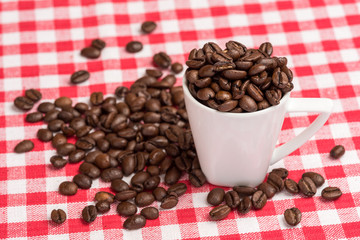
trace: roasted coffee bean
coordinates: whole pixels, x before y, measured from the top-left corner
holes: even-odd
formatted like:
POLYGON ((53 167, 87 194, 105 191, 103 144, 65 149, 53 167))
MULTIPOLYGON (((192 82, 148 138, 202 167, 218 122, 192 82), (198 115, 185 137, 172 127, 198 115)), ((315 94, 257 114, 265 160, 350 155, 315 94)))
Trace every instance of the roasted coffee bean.
POLYGON ((71 83, 76 84, 78 84, 84 82, 89 79, 90 75, 88 71, 84 70, 80 70, 80 71, 75 72, 71 75, 70 79, 71 83))
POLYGON ((65 122, 59 119, 55 119, 55 120, 50 121, 48 125, 48 129, 53 132, 57 132, 61 130, 61 127, 64 123, 65 122))
POLYGON ((267 100, 264 100, 262 101, 258 103, 257 102, 258 110, 262 110, 267 108, 271 106, 267 100))
POLYGON ((105 169, 110 167, 110 156, 108 154, 102 153, 97 156, 96 155, 95 161, 94 163, 101 169, 105 169))
POLYGON ((110 182, 115 179, 120 179, 124 176, 123 175, 122 171, 118 168, 108 168, 104 170, 103 170, 101 174, 101 179, 105 182, 110 182))
POLYGON ((220 90, 220 91, 216 93, 215 98, 219 101, 227 101, 232 99, 232 96, 230 92, 226 91, 224 91, 220 90))
POLYGON ((165 182, 167 185, 171 185, 175 184, 179 180, 181 176, 181 172, 174 166, 170 168, 166 171, 165 178, 165 182))
POLYGON ((285 179, 288 175, 288 170, 284 168, 275 168, 277 169, 273 169, 272 172, 276 174, 282 178, 283 179, 285 179))
POLYGON ((143 47, 142 43, 138 41, 130 41, 126 46, 126 50, 130 53, 135 53, 141 51, 143 47))
POLYGON ((249 69, 248 74, 250 76, 257 75, 264 71, 266 68, 266 66, 261 64, 256 64, 254 65, 249 69))
POLYGON ((66 124, 62 124, 61 129, 62 133, 67 137, 71 137, 75 135, 75 130, 67 125, 66 124))
POLYGON ((156 175, 154 176, 152 176, 147 179, 146 180, 143 184, 145 190, 152 190, 154 189, 159 185, 160 181, 160 177, 156 175))
POLYGON ((325 181, 325 180, 320 174, 313 172, 305 172, 302 176, 302 178, 307 177, 311 179, 314 183, 317 186, 315 187, 319 187, 322 186, 325 181))
POLYGON ((83 150, 87 151, 92 149, 94 148, 96 144, 95 140, 91 139, 93 138, 87 137, 83 137, 79 139, 78 139, 75 144, 77 148, 83 150))
POLYGON ((167 195, 167 191, 162 187, 157 187, 152 191, 154 192, 152 192, 156 200, 161 202, 166 195, 167 195))
POLYGON ((31 151, 34 147, 34 143, 32 141, 28 140, 24 140, 20 142, 15 146, 14 151, 17 153, 23 153, 31 151))
POLYGON ((81 164, 79 170, 80 172, 94 179, 99 177, 101 172, 100 169, 93 164, 91 163, 85 162, 81 164))
POLYGON ((200 187, 206 183, 206 178, 202 171, 199 169, 193 169, 189 174, 189 179, 191 184, 196 187, 200 187))
POLYGON ((52 140, 53 136, 52 132, 47 129, 39 129, 37 133, 37 136, 39 140, 43 142, 47 142, 52 140))
POLYGON ((161 201, 161 203, 160 207, 164 209, 170 209, 176 206, 178 202, 178 197, 176 193, 175 192, 171 192, 171 193, 166 195, 161 201))
POLYGON ((82 49, 80 54, 84 57, 91 59, 95 59, 100 57, 101 53, 102 52, 98 49, 94 47, 87 47, 82 49))
POLYGON ((111 189, 116 192, 120 192, 125 190, 129 190, 129 186, 126 182, 119 178, 112 180, 111 183, 111 189))
POLYGON ((158 66, 162 68, 168 68, 171 64, 171 58, 164 52, 160 52, 156 54, 153 57, 153 62, 158 66))
POLYGON ((92 183, 92 179, 86 175, 82 174, 78 174, 74 176, 73 181, 79 188, 84 189, 89 189, 91 187, 92 183))
POLYGON ((266 98, 271 105, 278 105, 280 102, 281 95, 280 97, 276 90, 272 90, 266 90, 265 95, 266 98))
POLYGON ((96 206, 97 212, 101 213, 105 213, 109 211, 110 209, 110 203, 106 201, 99 201, 101 202, 97 202, 95 206, 96 206))
POLYGON ((114 197, 116 197, 112 194, 108 192, 101 191, 96 193, 94 198, 96 202, 106 201, 110 203, 113 203, 114 201, 114 197))
POLYGON ((94 39, 91 44, 91 46, 100 50, 104 49, 106 45, 105 41, 101 39, 94 39))
POLYGON ((74 108, 80 113, 82 114, 86 112, 89 108, 88 104, 80 102, 76 104, 75 104, 74 108))
POLYGON ((160 174, 160 170, 158 166, 150 165, 152 166, 148 166, 146 169, 147 172, 152 176, 156 176, 160 174))
POLYGON ((161 70, 155 69, 146 69, 146 74, 151 77, 158 78, 160 78, 163 74, 161 70))
POLYGON ((273 48, 271 43, 269 42, 265 42, 261 44, 259 48, 259 50, 260 50, 265 53, 269 56, 271 56, 272 52, 273 52, 273 48))
POLYGON ((158 165, 165 159, 166 155, 162 149, 157 148, 155 149, 150 153, 149 158, 149 163, 153 165, 158 165))
POLYGON ((39 101, 42 97, 42 96, 41 92, 35 89, 29 89, 25 91, 25 96, 32 101, 35 102, 39 101))
POLYGON ((215 92, 210 88, 204 88, 200 89, 197 93, 197 98, 201 100, 206 101, 210 99, 215 97, 215 92))
POLYGON ((134 186, 138 184, 143 184, 149 177, 150 179, 150 174, 147 172, 141 171, 139 172, 138 172, 132 177, 130 183, 131 181, 132 186, 134 186))
POLYGON ((51 216, 51 220, 55 223, 60 224, 64 222, 65 222, 66 218, 66 213, 61 209, 54 209, 53 211, 52 209, 51 216))
POLYGON ((127 201, 126 201, 119 203, 117 207, 117 211, 119 214, 119 215, 127 217, 136 214, 137 210, 137 206, 134 204, 127 201))
POLYGON ((26 111, 31 109, 33 107, 34 103, 32 100, 27 97, 23 97, 22 96, 15 98, 14 103, 14 104, 18 109, 26 111))
POLYGON ((57 155, 55 155, 50 158, 51 165, 52 164, 55 168, 59 169, 62 168, 66 165, 68 161, 61 156, 57 155))
POLYGON ((32 112, 34 113, 27 114, 26 119, 24 119, 28 122, 33 123, 38 122, 42 120, 43 120, 43 114, 39 112, 32 112))
POLYGON ((54 137, 53 135, 52 141, 52 145, 55 149, 56 148, 61 145, 65 144, 67 142, 67 138, 62 134, 61 133, 57 133, 57 135, 56 133, 54 137))
POLYGON ((240 198, 237 192, 233 191, 230 191, 226 193, 224 197, 225 199, 226 204, 230 207, 232 208, 236 208, 240 203, 240 198))
POLYGON ((123 158, 121 163, 122 169, 123 172, 125 176, 128 176, 135 171, 136 166, 136 162, 135 155, 128 155, 123 158))
POLYGON ((283 190, 284 186, 284 182, 282 178, 274 172, 271 172, 268 176, 267 182, 275 187, 278 192, 283 190))
POLYGON ((316 192, 316 187, 315 183, 311 180, 312 179, 308 177, 304 177, 298 181, 298 186, 300 190, 305 196, 310 197, 314 196, 316 192))
POLYGON ((293 226, 295 226, 300 223, 302 215, 299 209, 294 207, 294 208, 287 209, 284 213, 284 217, 286 222, 290 225, 293 226))
POLYGON ((250 83, 247 88, 247 92, 249 96, 255 100, 255 101, 260 102, 264 100, 262 91, 255 85, 251 83, 250 83))
POLYGON ((336 145, 336 146, 332 148, 330 152, 330 156, 335 159, 338 159, 344 155, 345 151, 345 150, 344 146, 340 145, 336 145))
POLYGON ((100 153, 101 155, 101 151, 96 150, 91 152, 90 152, 86 155, 85 160, 86 162, 90 163, 94 163, 96 158, 100 153))
POLYGON ((324 199, 329 200, 335 200, 339 198, 342 194, 341 190, 337 187, 327 187, 322 190, 321 195, 324 199))
POLYGON ((171 192, 175 192, 176 193, 178 197, 182 195, 186 192, 187 188, 187 185, 184 183, 177 183, 169 187, 167 191, 169 195, 171 192))
POLYGON ((159 216, 159 210, 157 208, 153 207, 146 207, 142 209, 140 213, 143 216, 147 219, 153 220, 158 218, 159 216))
POLYGON ((223 219, 227 217, 231 211, 231 208, 227 205, 221 205, 212 209, 209 213, 211 220, 219 220, 223 219))
MULTIPOLYGON (((58 119, 66 123, 70 122, 73 118, 73 114, 71 112, 65 111, 61 111, 60 113, 59 111, 58 118, 58 119)), ((64 124, 60 125, 62 126, 64 124)), ((54 119, 53 121, 55 121, 54 119)), ((61 126, 60 128, 61 130, 61 126)))
POLYGON ((37 110, 42 113, 46 113, 50 111, 55 109, 55 105, 52 103, 48 102, 44 102, 42 103, 38 106, 37 110))
POLYGON ((225 193, 225 191, 221 188, 213 188, 209 193, 207 197, 207 202, 212 205, 215 206, 216 206, 222 203, 224 199, 225 193))
POLYGON ((75 183, 69 181, 66 181, 62 182, 59 186, 59 190, 60 194, 68 196, 75 195, 77 193, 78 187, 75 183))
POLYGON ((122 191, 116 194, 115 197, 118 201, 124 201, 129 200, 135 197, 136 197, 137 193, 136 191, 132 190, 126 190, 122 191))
POLYGON ((180 156, 182 157, 178 156, 180 157, 176 157, 174 162, 175 162, 176 167, 180 170, 183 171, 189 171, 191 168, 192 164, 192 160, 189 158, 185 156, 180 156))
POLYGON ((233 187, 233 190, 237 192, 241 198, 242 195, 243 196, 252 196, 256 191, 256 189, 251 187, 243 186, 237 186, 233 187))
POLYGON ((80 129, 85 126, 86 126, 86 123, 84 119, 80 118, 74 118, 70 123, 70 125, 68 125, 76 131, 80 129))
POLYGON ((94 221, 96 219, 97 215, 97 210, 95 206, 93 205, 88 205, 90 206, 86 206, 83 210, 82 213, 82 217, 85 222, 90 223, 94 221))
POLYGON ((97 106, 101 104, 102 104, 103 100, 103 93, 101 92, 96 92, 92 93, 90 97, 90 102, 93 104, 91 105, 97 106))
POLYGON ((265 193, 263 191, 259 190, 255 192, 252 197, 252 205, 253 205, 255 209, 260 209, 264 207, 267 201, 267 197, 265 193))
POLYGON ((157 25, 155 22, 151 21, 147 21, 143 22, 141 26, 141 30, 145 33, 147 33, 147 34, 152 32, 156 29, 157 25))
POLYGON ((230 69, 231 70, 226 70, 222 72, 222 75, 226 78, 230 80, 237 80, 246 78, 247 74, 247 72, 245 71, 230 69))
POLYGON ((273 185, 266 182, 264 182, 260 184, 257 188, 259 190, 263 191, 266 195, 268 199, 273 197, 277 191, 277 190, 273 185))
POLYGON ((253 112, 257 110, 257 105, 254 99, 247 95, 244 95, 239 101, 239 106, 244 110, 248 112, 253 112))
POLYGON ((284 183, 286 190, 290 193, 297 193, 299 192, 299 188, 297 183, 294 180, 290 179, 285 179, 284 183))
POLYGON ((56 99, 54 103, 56 107, 61 108, 63 109, 67 107, 71 107, 72 105, 72 100, 70 98, 66 97, 60 97, 56 99))
POLYGON ((142 207, 147 206, 151 204, 155 201, 155 199, 152 193, 148 192, 141 192, 137 194, 135 198, 135 202, 137 206, 142 207))
POLYGON ((144 216, 140 215, 134 215, 128 218, 124 221, 123 226, 124 228, 130 230, 134 230, 139 229, 145 226, 146 222, 146 218, 144 216))
POLYGON ((173 63, 171 66, 171 70, 175 73, 177 74, 183 71, 183 65, 177 62, 173 63))
POLYGON ((248 213, 251 209, 252 205, 252 202, 249 196, 246 196, 242 198, 240 202, 238 207, 238 211, 243 214, 244 214, 248 213))

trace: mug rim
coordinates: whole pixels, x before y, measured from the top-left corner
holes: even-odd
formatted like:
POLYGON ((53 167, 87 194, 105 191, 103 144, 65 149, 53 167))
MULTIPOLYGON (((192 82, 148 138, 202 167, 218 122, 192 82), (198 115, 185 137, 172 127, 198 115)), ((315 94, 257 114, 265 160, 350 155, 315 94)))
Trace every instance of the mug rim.
POLYGON ((188 97, 196 106, 201 108, 206 111, 211 112, 214 114, 225 115, 223 116, 234 117, 251 117, 259 115, 264 115, 270 112, 275 111, 275 109, 282 107, 282 105, 286 104, 286 103, 290 97, 290 92, 287 92, 281 99, 279 104, 274 106, 274 105, 268 108, 259 111, 251 112, 234 113, 228 112, 222 112, 215 109, 209 107, 201 103, 192 96, 188 88, 187 84, 187 80, 185 74, 184 74, 182 83, 184 94, 188 96, 188 97))

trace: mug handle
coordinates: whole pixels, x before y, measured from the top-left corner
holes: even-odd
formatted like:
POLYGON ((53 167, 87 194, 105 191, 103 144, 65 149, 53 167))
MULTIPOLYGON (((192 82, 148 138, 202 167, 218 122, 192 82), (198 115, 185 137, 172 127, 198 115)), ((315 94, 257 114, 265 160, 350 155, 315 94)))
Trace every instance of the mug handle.
POLYGON ((277 162, 291 153, 301 146, 317 132, 325 123, 328 119, 332 111, 333 106, 333 102, 331 99, 323 98, 290 98, 288 103, 286 107, 286 112, 319 112, 320 114, 312 124, 304 130, 297 136, 292 139, 288 142, 276 148, 273 154, 271 159, 270 164, 271 165, 277 162))

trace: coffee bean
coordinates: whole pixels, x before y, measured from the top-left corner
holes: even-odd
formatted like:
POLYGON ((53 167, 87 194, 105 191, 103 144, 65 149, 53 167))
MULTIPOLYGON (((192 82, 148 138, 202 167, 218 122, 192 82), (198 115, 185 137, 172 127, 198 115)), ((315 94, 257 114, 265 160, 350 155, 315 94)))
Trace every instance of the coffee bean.
POLYGON ((35 102, 39 101, 42 97, 42 96, 41 92, 35 89, 29 89, 25 91, 25 96, 34 102, 35 102))
POLYGON ((272 172, 276 174, 282 178, 283 179, 285 179, 288 175, 288 170, 284 168, 275 168, 277 169, 273 169, 272 172))
POLYGON ((55 168, 59 169, 62 168, 66 165, 68 161, 61 156, 57 155, 55 155, 50 158, 51 165, 52 164, 55 168))
POLYGON ((146 180, 143 184, 145 190, 152 190, 154 189, 159 185, 160 181, 161 180, 159 176, 155 175, 156 176, 152 176, 147 179, 146 180))
POLYGON ((176 193, 178 197, 184 194, 185 194, 185 193, 187 189, 187 185, 184 183, 177 183, 173 185, 168 188, 167 193, 170 194, 171 192, 175 192, 176 193))
POLYGON ((39 112, 32 112, 34 113, 27 114, 26 119, 24 119, 28 122, 33 123, 38 122, 42 120, 43 120, 43 114, 39 112))
MULTIPOLYGON (((170 168, 166 171, 165 178, 165 182, 167 185, 171 185, 175 184, 179 180, 181 176, 181 172, 174 166, 170 168)), ((201 183, 200 180, 198 181, 200 182, 199 185, 201 183)), ((196 182, 194 181, 198 180, 198 179, 197 179, 193 181, 196 182)))
POLYGON ((210 99, 215 97, 215 92, 210 88, 204 88, 200 89, 197 93, 197 98, 201 100, 206 101, 210 99))
POLYGON ((157 187, 152 191, 154 192, 152 192, 156 200, 161 202, 166 195, 167 195, 167 191, 162 187, 157 187))
POLYGON ((56 107, 64 109, 68 107, 71 107, 72 105, 72 100, 70 98, 66 97, 60 97, 56 99, 54 103, 56 107))
POLYGON ((340 157, 344 155, 345 151, 345 150, 344 146, 340 145, 336 145, 336 146, 332 148, 330 152, 330 156, 335 159, 339 159, 340 157))
POLYGON ((137 213, 137 208, 135 204, 125 201, 120 203, 119 203, 117 207, 117 212, 122 216, 131 216, 137 213))
POLYGON ((239 101, 239 106, 244 110, 248 112, 253 112, 257 110, 257 105, 254 99, 247 95, 244 95, 239 101))
POLYGON ((92 179, 86 175, 82 174, 78 174, 74 176, 73 181, 79 188, 84 189, 89 189, 91 187, 92 183, 92 179))
POLYGON ((76 148, 74 144, 70 143, 65 143, 60 145, 59 145, 56 147, 57 151, 58 154, 62 156, 66 156, 71 155, 69 154, 76 150, 76 148))
POLYGON ((62 182, 59 186, 59 190, 60 194, 68 196, 75 195, 77 193, 78 187, 75 183, 69 181, 66 181, 62 182))
POLYGON ((94 39, 91 44, 91 46, 100 50, 104 49, 106 45, 105 41, 101 39, 94 39))
POLYGON ((147 206, 151 204, 155 201, 155 199, 152 193, 148 192, 141 192, 137 194, 135 198, 135 202, 137 206, 142 207, 147 206))
POLYGON ((58 115, 60 112, 60 111, 56 109, 52 109, 54 110, 51 110, 45 114, 44 118, 44 122, 49 122, 53 120, 57 119, 58 115))
POLYGON ((162 150, 162 149, 157 148, 155 149, 150 153, 149 158, 149 163, 153 165, 158 165, 165 159, 166 155, 162 150))
POLYGON ((61 209, 54 209, 53 211, 52 209, 51 216, 51 220, 55 223, 60 224, 64 222, 65 222, 66 218, 66 213, 61 209))
POLYGON ((164 209, 170 209, 176 206, 178 202, 178 197, 176 193, 175 192, 171 192, 171 193, 167 195, 161 200, 161 204, 160 207, 164 209))
POLYGON ((243 214, 244 214, 248 213, 251 209, 252 205, 252 202, 249 196, 246 196, 242 198, 238 207, 238 211, 243 214))
POLYGON ((88 205, 90 206, 86 206, 83 210, 82 213, 82 217, 85 222, 90 223, 94 221, 96 219, 97 215, 97 210, 95 206, 93 205, 88 205))
POLYGON ((42 113, 45 113, 50 112, 50 111, 55 109, 55 105, 53 103, 47 102, 43 102, 38 106, 37 110, 42 113))
POLYGON ((141 51, 143 47, 142 43, 138 41, 130 41, 126 46, 126 50, 130 53, 135 53, 141 51))
POLYGON ((150 33, 154 31, 156 29, 157 25, 155 22, 151 21, 146 21, 144 22, 143 22, 141 26, 141 30, 145 33, 150 33))
POLYGON ((271 172, 268 176, 267 182, 275 187, 278 192, 283 190, 284 186, 284 182, 282 178, 280 176, 273 172, 271 172))
POLYGON ((310 197, 314 196, 316 192, 316 187, 315 183, 311 180, 312 179, 308 177, 304 177, 298 181, 298 186, 300 190, 305 196, 310 197))
POLYGON ((56 133, 54 137, 53 135, 52 141, 52 145, 55 149, 56 148, 61 145, 65 144, 67 142, 67 138, 62 134, 61 133, 57 133, 57 135, 56 133))
POLYGON ((39 129, 37 133, 37 136, 39 140, 43 142, 47 142, 52 140, 53 136, 52 132, 47 129, 39 129))
POLYGON ((252 205, 253 205, 255 209, 262 209, 265 205, 267 201, 267 197, 265 193, 263 191, 259 190, 255 192, 252 197, 252 205))
POLYGON ((268 54, 269 57, 272 54, 273 50, 272 44, 269 42, 265 42, 261 44, 259 48, 259 50, 263 51, 264 53, 268 54))
POLYGON ((85 158, 85 152, 83 150, 77 149, 75 151, 71 152, 68 159, 70 163, 77 163, 81 161, 85 158))
POLYGON ((57 119, 50 121, 48 124, 48 129, 52 132, 57 132, 61 130, 61 127, 64 123, 65 122, 59 119, 57 119))
POLYGON ((114 201, 114 197, 116 197, 112 194, 108 192, 100 191, 102 192, 97 192, 95 195, 95 201, 99 202, 106 201, 110 203, 113 203, 114 201))
POLYGON ((175 73, 177 74, 183 71, 183 65, 177 62, 173 63, 171 66, 171 70, 175 73))
POLYGON ((116 194, 115 197, 118 201, 124 201, 129 200, 133 198, 137 195, 137 192, 133 190, 125 190, 123 191, 122 191, 116 194))
POLYGON ((219 220, 223 219, 227 217, 231 211, 231 208, 227 205, 221 205, 212 209, 209 213, 211 220, 219 220))
POLYGON ((158 78, 160 78, 163 74, 164 73, 160 70, 156 69, 146 69, 146 74, 151 77, 158 78))
POLYGON ((157 219, 159 216, 159 210, 157 208, 153 207, 146 207, 142 209, 140 213, 143 216, 147 219, 152 220, 157 219))
POLYGON ((158 53, 153 56, 153 60, 155 64, 156 65, 162 68, 168 68, 171 64, 171 58, 164 52, 160 52, 158 53))
POLYGON ((264 182, 260 184, 257 188, 259 190, 263 191, 266 195, 268 199, 273 197, 277 191, 277 190, 273 185, 266 182, 264 182))
POLYGON ((284 217, 286 222, 290 225, 293 226, 295 226, 300 223, 302 215, 299 209, 294 207, 294 208, 287 209, 284 213, 284 217))
POLYGON ((128 218, 124 221, 123 226, 124 228, 130 230, 134 230, 139 229, 145 226, 146 222, 146 220, 144 216, 140 215, 134 215, 128 218))
POLYGON ((102 52, 98 49, 94 47, 87 47, 82 49, 80 55, 81 53, 81 56, 91 59, 95 59, 100 57, 101 53, 102 52))
POLYGON ((225 191, 221 188, 213 188, 209 193, 207 197, 207 202, 212 205, 215 206, 221 204, 223 202, 225 194, 225 191))
POLYGON ((90 150, 94 148, 96 143, 92 138, 88 137, 83 137, 79 139, 76 142, 75 146, 79 149, 86 150, 84 151, 90 150))
POLYGON ((95 162, 93 162, 97 165, 96 166, 102 169, 105 169, 110 167, 110 156, 108 154, 102 153, 97 156, 96 155, 95 162))
POLYGON ((14 151, 17 153, 23 153, 31 151, 34 147, 34 143, 32 141, 28 140, 24 140, 20 142, 15 146, 14 151))
POLYGON ((122 191, 129 190, 129 186, 126 182, 119 178, 112 180, 111 183, 111 189, 116 192, 120 192, 122 191))
POLYGON ((189 174, 189 179, 191 184, 196 187, 200 187, 206 183, 206 178, 202 171, 199 169, 193 169, 189 174))
POLYGON ((299 192, 299 188, 297 183, 294 180, 290 179, 285 179, 284 183, 286 190, 290 193, 297 193, 299 192))
POLYGON ((146 170, 151 176, 156 176, 160 174, 160 171, 158 166, 156 166, 150 165, 152 166, 148 166, 146 170))
POLYGON ((107 201, 99 201, 101 202, 97 202, 95 206, 96 206, 97 212, 101 213, 105 213, 109 211, 110 209, 110 203, 107 201))
POLYGON ((90 97, 90 101, 92 104, 92 105, 96 106, 102 104, 103 100, 103 93, 101 92, 95 92, 93 93, 92 93, 90 97))
POLYGON ((233 187, 233 190, 237 192, 241 198, 242 195, 243 196, 252 196, 256 191, 256 189, 252 187, 242 186, 237 186, 233 187))
POLYGON ((232 208, 236 208, 240 203, 240 198, 237 192, 233 191, 230 191, 226 193, 224 197, 225 199, 226 204, 230 207, 232 208))
POLYGON ((335 200, 339 198, 342 194, 341 190, 337 187, 327 187, 322 190, 321 195, 324 199, 329 200, 335 200))
POLYGON ((122 171, 118 168, 108 168, 104 170, 103 170, 101 174, 101 179, 105 182, 111 182, 111 181, 116 179, 120 179, 124 176, 123 175, 122 171))
POLYGON ((61 129, 61 130, 66 137, 71 137, 75 135, 75 130, 67 125, 66 124, 62 124, 61 129))
POLYGON ((34 103, 32 100, 27 97, 23 97, 22 96, 15 98, 14 103, 14 104, 18 109, 26 111, 26 110, 30 110, 33 107, 34 103))
POLYGON ((311 179, 314 183, 317 186, 315 187, 319 187, 322 186, 325 181, 325 180, 320 174, 313 172, 305 172, 302 176, 302 178, 307 177, 311 179))

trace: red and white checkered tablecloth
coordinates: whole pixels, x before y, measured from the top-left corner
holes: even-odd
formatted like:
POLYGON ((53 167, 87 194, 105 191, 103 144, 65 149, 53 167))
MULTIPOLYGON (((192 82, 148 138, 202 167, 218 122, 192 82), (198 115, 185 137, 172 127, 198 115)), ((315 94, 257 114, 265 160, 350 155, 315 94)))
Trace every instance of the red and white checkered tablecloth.
MULTIPOLYGON (((126 1, 98 0, 37 0, 31 1, 1 0, 0 5, 0 228, 0 238, 27 239, 209 239, 360 239, 360 10, 360 2, 355 0, 250 1, 222 0, 126 1), (299 195, 290 195, 284 191, 271 199, 263 209, 242 215, 234 211, 224 220, 215 222, 209 220, 208 213, 211 208, 206 201, 207 194, 214 186, 207 184, 200 188, 191 187, 185 175, 180 180, 188 185, 188 190, 175 209, 161 210, 159 219, 148 221, 144 229, 133 231, 122 230, 122 224, 125 218, 118 216, 115 204, 109 213, 100 216, 91 224, 84 224, 80 219, 81 209, 93 201, 94 193, 100 190, 109 190, 109 184, 96 180, 90 190, 81 190, 73 197, 61 196, 57 191, 60 182, 71 179, 78 171, 78 164, 69 164, 61 170, 53 170, 48 159, 55 153, 50 143, 43 143, 36 139, 36 133, 43 123, 31 124, 24 121, 25 113, 14 108, 13 100, 29 88, 41 89, 43 100, 52 100, 60 96, 70 96, 74 102, 86 100, 92 91, 101 91, 106 94, 113 94, 116 87, 122 84, 128 86, 139 77, 143 76, 145 69, 151 66, 153 53, 166 51, 174 61, 185 62, 188 52, 195 47, 201 47, 205 42, 214 41, 222 45, 231 38, 250 47, 257 47, 266 40, 273 43, 275 55, 287 57, 295 76, 295 86, 291 97, 325 97, 333 99, 335 104, 334 112, 324 127, 304 145, 273 167, 286 167, 290 172, 289 177, 297 181, 305 171, 317 171, 327 179, 313 198, 303 198, 299 195), (99 59, 89 60, 80 56, 78 52, 96 38, 102 38, 108 44, 99 59), (301 223, 295 227, 290 227, 284 222, 283 214, 286 208, 298 207, 303 215, 301 223), (330 202, 322 200, 319 193, 325 186, 339 186, 344 193, 340 199, 330 202), (69 78, 73 71, 87 69, 91 74, 90 80, 77 86, 69 85, 69 78), (68 213, 68 219, 63 225, 56 225, 49 221, 50 211, 55 208, 62 208, 68 213), (34 150, 25 154, 13 154, 14 146, 22 139, 32 139, 35 144, 34 150), (159 26, 153 34, 145 35, 140 32, 140 24, 146 20, 155 20, 159 26), (131 40, 138 40, 144 43, 143 51, 135 54, 126 53, 124 46, 131 40), (329 159, 329 151, 337 143, 346 147, 346 154, 339 160, 329 159)), ((315 119, 316 114, 298 113, 286 117, 278 143, 286 142, 300 132, 315 119)), ((178 74, 178 85, 182 79, 178 74)))

